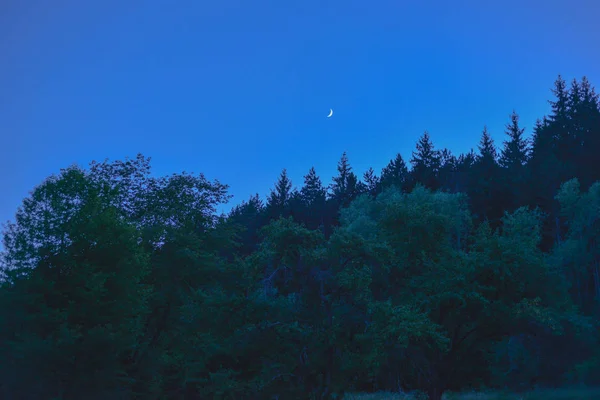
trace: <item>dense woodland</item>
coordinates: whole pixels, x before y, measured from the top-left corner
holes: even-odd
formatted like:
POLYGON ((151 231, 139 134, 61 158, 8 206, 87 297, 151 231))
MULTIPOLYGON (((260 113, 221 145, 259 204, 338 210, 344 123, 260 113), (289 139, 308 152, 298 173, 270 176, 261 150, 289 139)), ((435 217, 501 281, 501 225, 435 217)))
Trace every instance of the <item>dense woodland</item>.
POLYGON ((504 142, 496 144, 484 128, 477 151, 455 156, 447 149, 437 149, 425 131, 408 161, 399 154, 379 173, 370 168, 361 178, 355 174, 345 153, 338 163, 338 173, 327 188, 313 168, 295 190, 284 169, 264 202, 257 194, 222 216, 216 210, 230 198, 225 184, 187 173, 158 177, 151 175, 150 160, 142 155, 122 161, 91 162, 89 168, 69 167, 37 186, 4 229, 0 295, 0 399, 333 399, 350 392, 419 391, 436 400, 444 393, 479 388, 501 388, 517 392, 539 386, 600 385, 600 107, 597 93, 585 78, 567 83, 560 76, 554 84, 551 114, 539 120, 528 138, 515 112, 507 118, 504 142))

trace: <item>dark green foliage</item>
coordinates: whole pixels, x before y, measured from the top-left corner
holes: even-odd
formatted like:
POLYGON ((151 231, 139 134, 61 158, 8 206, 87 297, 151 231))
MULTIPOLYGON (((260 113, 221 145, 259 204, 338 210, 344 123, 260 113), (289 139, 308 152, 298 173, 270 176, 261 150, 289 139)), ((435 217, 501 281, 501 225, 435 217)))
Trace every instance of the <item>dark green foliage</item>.
POLYGON ((370 168, 363 174, 363 179, 365 187, 365 192, 373 196, 376 196, 380 190, 381 182, 381 178, 376 175, 374 169, 370 168))
POLYGON ((528 174, 527 163, 529 159, 530 152, 528 140, 523 136, 525 129, 519 127, 519 118, 514 110, 510 117, 511 121, 508 125, 507 123, 505 132, 508 137, 500 154, 498 162, 502 169, 501 174, 502 179, 500 183, 503 199, 503 203, 505 210, 512 211, 520 205, 525 203, 529 189, 527 184, 529 180, 528 174))
POLYGON ((412 166, 411 175, 411 188, 419 183, 430 189, 438 189, 439 185, 439 170, 441 162, 439 152, 435 149, 428 132, 426 131, 419 139, 416 145, 416 151, 413 151, 410 162, 412 166))
POLYGON ((500 197, 501 189, 499 184, 500 170, 497 160, 497 155, 495 146, 493 140, 489 134, 486 127, 484 127, 478 148, 479 152, 471 170, 471 180, 469 194, 471 198, 472 209, 476 217, 481 221, 489 221, 493 226, 497 226, 502 215, 503 210, 500 197))
POLYGON ((338 207, 343 206, 347 206, 359 193, 359 189, 357 186, 359 182, 350 165, 345 151, 337 165, 338 175, 332 178, 332 182, 330 186, 330 198, 338 207))
POLYGON ((272 219, 289 215, 290 207, 290 202, 292 198, 292 183, 287 174, 287 170, 283 169, 277 181, 268 198, 266 207, 269 218, 272 219))
POLYGON ((551 114, 538 121, 529 142, 513 111, 499 155, 486 128, 477 151, 455 156, 447 149, 436 150, 427 132, 418 141, 408 169, 400 153, 384 168, 379 178, 371 167, 359 181, 344 152, 330 186, 326 187, 312 167, 297 191, 284 169, 264 205, 258 194, 237 205, 225 216, 216 212, 228 199, 227 186, 199 175, 183 173, 164 177, 150 176, 150 160, 140 155, 132 160, 92 163, 87 171, 73 166, 37 186, 18 210, 15 221, 5 226, 0 267, 0 398, 14 399, 335 399, 350 391, 418 390, 437 400, 446 392, 482 387, 523 390, 538 386, 600 384, 600 138, 600 110, 597 95, 586 78, 568 85, 560 77, 555 83, 551 114))
POLYGON ((397 186, 403 189, 407 188, 408 180, 408 170, 406 165, 400 153, 398 153, 394 159, 385 167, 383 169, 381 173, 380 184, 382 188, 386 188, 392 186, 397 186))
POLYGON ((249 199, 234 207, 229 214, 229 222, 236 225, 240 231, 238 234, 238 241, 240 245, 239 251, 240 255, 246 256, 251 254, 256 248, 259 242, 258 231, 265 223, 265 206, 257 193, 249 199))
POLYGON ((0 303, 4 312, 0 325, 3 359, 2 388, 9 398, 127 398, 132 389, 135 373, 131 367, 132 359, 141 338, 152 287, 144 283, 150 267, 148 254, 137 244, 141 234, 134 225, 121 219, 111 201, 118 192, 111 191, 109 187, 97 185, 80 170, 72 168, 44 182, 18 212, 17 223, 10 225, 5 238, 9 270, 5 271, 8 280, 0 294, 0 303))
POLYGON ((300 211, 298 220, 303 223, 310 229, 323 228, 328 220, 326 220, 326 200, 327 192, 316 172, 314 168, 310 168, 309 172, 304 178, 304 184, 299 193, 300 211))

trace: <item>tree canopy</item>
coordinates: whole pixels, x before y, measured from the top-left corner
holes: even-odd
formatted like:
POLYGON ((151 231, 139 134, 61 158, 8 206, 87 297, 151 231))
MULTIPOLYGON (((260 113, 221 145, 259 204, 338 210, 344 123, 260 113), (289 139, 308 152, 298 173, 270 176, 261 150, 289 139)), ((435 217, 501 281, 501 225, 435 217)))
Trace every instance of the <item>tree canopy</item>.
POLYGON ((334 399, 352 391, 421 391, 432 400, 440 400, 443 393, 478 388, 526 389, 535 386, 600 384, 600 163, 600 106, 597 93, 585 77, 568 85, 560 76, 554 84, 551 114, 540 119, 528 139, 515 110, 510 114, 500 150, 485 127, 477 150, 455 156, 448 148, 437 149, 427 131, 420 137, 407 165, 399 152, 378 174, 371 167, 359 178, 344 152, 328 186, 311 167, 297 189, 284 168, 266 200, 257 194, 235 205, 226 215, 216 211, 230 200, 227 186, 198 174, 178 173, 161 177, 152 176, 150 159, 142 155, 121 161, 92 162, 88 168, 70 166, 36 186, 4 228, 0 272, 0 397, 10 399, 334 399))

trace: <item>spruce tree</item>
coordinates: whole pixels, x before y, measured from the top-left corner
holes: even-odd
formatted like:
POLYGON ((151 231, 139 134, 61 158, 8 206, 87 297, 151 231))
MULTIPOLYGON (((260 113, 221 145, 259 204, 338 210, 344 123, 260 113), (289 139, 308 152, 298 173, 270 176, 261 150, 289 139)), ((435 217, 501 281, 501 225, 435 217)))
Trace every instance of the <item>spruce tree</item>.
POLYGON ((499 158, 499 165, 502 167, 512 171, 520 171, 526 164, 529 158, 529 150, 527 138, 522 137, 525 129, 519 127, 519 116, 514 110, 510 117, 511 119, 511 123, 507 124, 505 133, 510 138, 505 142, 499 158))
POLYGON ((600 179, 600 157, 598 157, 598 149, 600 149, 600 106, 598 102, 598 95, 585 76, 579 85, 578 99, 572 94, 570 108, 572 113, 571 118, 575 126, 580 147, 580 153, 576 160, 577 166, 577 173, 583 188, 586 188, 594 182, 600 179))
POLYGON ((419 139, 416 145, 416 151, 413 151, 410 162, 412 166, 411 175, 411 188, 420 183, 425 187, 436 190, 439 186, 438 176, 440 165, 440 159, 439 152, 435 149, 428 132, 426 131, 419 139))
POLYGON ((380 185, 380 178, 376 174, 371 166, 363 175, 363 180, 366 188, 366 192, 373 196, 374 196, 378 193, 380 185))
POLYGON ((326 196, 326 190, 322 184, 321 180, 312 166, 307 175, 304 176, 304 184, 299 193, 299 197, 302 209, 299 221, 305 224, 308 229, 315 229, 324 223, 326 196))
POLYGON ((519 117, 514 110, 510 117, 512 121, 506 127, 505 132, 509 139, 505 141, 499 159, 499 164, 502 169, 502 188, 505 198, 505 207, 507 211, 512 211, 518 207, 525 204, 528 189, 527 182, 527 173, 526 164, 529 159, 529 150, 527 138, 522 137, 525 129, 519 127, 519 117))
POLYGON ((274 189, 272 189, 267 201, 267 206, 269 217, 274 218, 287 215, 289 203, 292 193, 291 191, 292 187, 292 183, 287 174, 287 170, 283 169, 276 184, 274 189))
POLYGON ((338 163, 337 167, 338 175, 332 178, 332 183, 330 187, 331 192, 330 197, 336 199, 340 199, 347 195, 348 187, 348 179, 352 170, 351 166, 350 166, 346 152, 343 152, 342 156, 338 163))
POLYGON ((323 186, 321 180, 316 173, 314 167, 311 167, 307 175, 304 176, 304 184, 300 191, 300 195, 304 203, 308 208, 316 204, 324 203, 326 196, 326 190, 323 186))
POLYGON ((498 184, 499 178, 499 168, 497 162, 497 154, 494 142, 485 126, 478 147, 479 151, 472 172, 472 178, 470 195, 474 212, 480 220, 488 220, 493 224, 497 223, 503 212, 498 196, 499 192, 498 184))
POLYGON ((495 147, 494 142, 489 133, 486 126, 484 127, 478 148, 480 153, 477 158, 477 162, 488 167, 493 165, 496 163, 497 155, 497 151, 495 147))
POLYGON ((265 206, 257 193, 245 201, 233 208, 229 214, 229 222, 237 225, 240 230, 238 234, 238 238, 240 245, 239 252, 243 255, 249 255, 255 250, 259 240, 258 231, 265 224, 264 216, 265 206))
POLYGON ((338 175, 332 178, 332 183, 330 187, 331 192, 329 197, 339 206, 347 206, 358 193, 358 179, 352 171, 352 167, 350 166, 346 152, 344 152, 337 166, 338 175))
POLYGON ((402 189, 405 189, 408 177, 408 170, 406 164, 403 159, 400 153, 398 153, 395 158, 391 160, 387 166, 382 169, 381 176, 381 184, 382 188, 393 186, 397 186, 402 189))
POLYGON ((566 123, 567 117, 569 98, 569 94, 565 80, 559 74, 554 84, 552 91, 556 98, 555 100, 550 100, 549 103, 551 104, 552 112, 550 119, 553 122, 558 122, 564 124, 566 123))
POLYGON ((445 148, 440 153, 440 171, 439 173, 440 189, 454 193, 458 192, 457 170, 458 166, 458 161, 456 157, 452 154, 450 150, 445 148))

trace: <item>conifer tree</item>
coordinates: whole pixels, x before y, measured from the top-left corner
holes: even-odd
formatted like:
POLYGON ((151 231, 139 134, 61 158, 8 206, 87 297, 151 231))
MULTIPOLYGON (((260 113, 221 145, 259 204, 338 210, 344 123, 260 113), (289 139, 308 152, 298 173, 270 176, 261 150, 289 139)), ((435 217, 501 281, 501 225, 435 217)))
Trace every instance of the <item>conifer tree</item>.
POLYGON ((529 151, 527 138, 522 137, 525 129, 519 127, 519 116, 514 110, 510 117, 511 119, 511 123, 506 125, 506 129, 505 133, 510 138, 505 142, 499 158, 499 165, 502 167, 512 171, 519 171, 525 166, 529 158, 529 151))
POLYGON ((374 196, 378 193, 380 185, 380 178, 376 174, 371 166, 363 175, 363 179, 365 186, 366 192, 373 196, 374 196))
POLYGON ((344 152, 337 166, 338 175, 332 178, 332 183, 330 187, 331 192, 329 197, 336 202, 340 206, 346 206, 357 194, 358 184, 358 180, 356 176, 352 171, 352 167, 350 166, 346 152, 344 152))
POLYGON ((502 190, 505 196, 505 210, 512 211, 524 203, 529 189, 527 186, 527 173, 526 164, 529 159, 529 152, 528 141, 523 137, 524 129, 519 127, 519 117, 514 110, 510 117, 512 122, 507 124, 505 132, 509 139, 505 142, 499 158, 499 164, 502 169, 502 190))
POLYGON ((238 234, 238 238, 241 245, 239 250, 241 254, 248 255, 255 250, 259 240, 258 231, 265 224, 264 217, 265 206, 257 193, 245 201, 233 208, 229 214, 229 221, 238 225, 241 230, 238 234))
POLYGON ((493 140, 489 134, 485 125, 484 127, 478 148, 480 153, 477 158, 477 162, 487 167, 495 165, 497 157, 497 152, 493 140))
POLYGON ((466 193, 470 192, 471 188, 471 181, 472 169, 476 161, 476 155, 472 148, 468 153, 462 154, 457 158, 456 165, 456 172, 455 176, 456 182, 456 188, 455 192, 460 193, 466 193))
MULTIPOLYGON (((564 228, 560 223, 558 216, 558 204, 554 199, 554 195, 558 190, 561 183, 574 177, 577 173, 577 145, 571 130, 572 121, 569 115, 569 92, 563 78, 559 75, 552 90, 555 99, 550 101, 552 113, 536 124, 534 131, 529 168, 531 194, 529 202, 532 206, 538 206, 550 214, 544 224, 542 245, 544 249, 548 249, 552 246, 553 242, 560 241, 561 232, 564 228)), ((579 93, 579 87, 577 83, 575 91, 579 93)), ((580 97, 577 93, 575 97, 580 97)))
POLYGON ((456 157, 452 154, 450 150, 445 148, 440 153, 440 171, 439 173, 440 189, 454 193, 458 192, 458 187, 459 183, 457 179, 458 161, 456 157))
POLYGON ((473 210, 480 220, 488 220, 494 224, 498 222, 503 212, 498 195, 500 193, 497 185, 499 178, 499 168, 497 162, 497 154, 494 142, 485 126, 478 146, 479 152, 472 170, 472 182, 470 194, 473 210))
POLYGON ((600 107, 598 99, 598 95, 590 84, 586 77, 583 77, 579 86, 580 91, 579 96, 579 101, 576 102, 572 95, 571 104, 572 120, 576 125, 576 130, 580 146, 580 153, 577 159, 577 175, 579 176, 582 187, 587 188, 594 182, 600 179, 600 158, 597 153, 600 146, 600 107))
POLYGON ((390 161, 386 167, 384 167, 381 173, 381 183, 382 189, 392 186, 397 186, 402 189, 406 189, 406 186, 408 178, 408 170, 406 164, 403 159, 400 153, 398 153, 395 158, 390 161))
POLYGON ((428 132, 426 131, 419 139, 416 145, 416 151, 413 151, 410 162, 412 166, 411 175, 412 179, 411 186, 412 187, 419 183, 426 187, 434 190, 439 187, 438 175, 440 166, 440 159, 439 152, 435 149, 428 132))
POLYGON ((566 128, 566 121, 568 117, 569 93, 565 81, 560 74, 554 83, 554 87, 551 92, 555 95, 556 99, 548 102, 551 104, 552 112, 550 119, 553 122, 557 122, 563 124, 562 129, 566 128))
POLYGON ((267 201, 267 207, 270 218, 276 218, 280 216, 286 216, 289 209, 289 204, 292 194, 291 190, 292 188, 292 183, 287 174, 287 170, 283 169, 276 184, 274 189, 272 189, 267 201))
POLYGON ((307 175, 304 176, 304 184, 299 193, 299 197, 302 208, 300 222, 304 223, 309 229, 315 229, 324 223, 326 199, 326 190, 322 184, 321 180, 312 166, 307 175))
POLYGON ((309 207, 313 206, 315 204, 319 204, 324 202, 326 197, 326 190, 323 186, 321 180, 316 173, 314 167, 311 167, 307 175, 304 176, 304 184, 300 191, 301 198, 305 204, 309 207))

